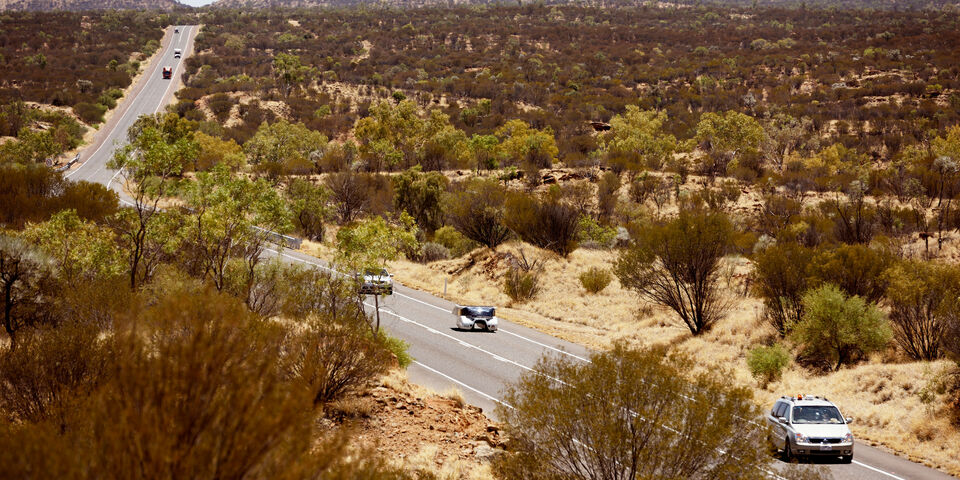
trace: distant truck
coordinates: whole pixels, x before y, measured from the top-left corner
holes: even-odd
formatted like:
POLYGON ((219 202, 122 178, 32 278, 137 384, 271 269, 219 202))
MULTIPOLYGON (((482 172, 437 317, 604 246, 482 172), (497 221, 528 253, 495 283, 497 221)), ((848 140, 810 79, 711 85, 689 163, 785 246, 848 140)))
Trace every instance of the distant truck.
POLYGON ((173 71, 172 67, 166 66, 165 65, 162 69, 162 78, 165 79, 171 79, 173 71))
POLYGON ((174 58, 181 58, 182 54, 182 50, 180 48, 176 48, 175 50, 174 48, 174 58))

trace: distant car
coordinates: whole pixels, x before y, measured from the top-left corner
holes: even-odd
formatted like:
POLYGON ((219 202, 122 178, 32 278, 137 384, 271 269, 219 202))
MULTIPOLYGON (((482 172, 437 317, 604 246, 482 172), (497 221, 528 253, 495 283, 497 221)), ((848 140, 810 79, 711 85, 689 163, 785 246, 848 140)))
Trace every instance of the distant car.
POLYGON ((368 269, 363 272, 360 290, 360 294, 369 294, 392 295, 393 291, 393 275, 388 273, 385 269, 375 270, 377 269, 368 269))
POLYGON ((175 28, 175 33, 179 33, 179 28, 175 28))
POLYGON ((182 50, 178 48, 177 48, 175 49, 174 50, 174 58, 181 58, 182 54, 182 50))
POLYGON ((166 66, 164 66, 162 70, 162 78, 165 79, 171 79, 173 71, 172 67, 166 66))
POLYGON ((788 461, 797 456, 827 456, 840 457, 843 463, 851 463, 853 459, 854 439, 848 426, 854 419, 842 417, 838 407, 824 397, 796 395, 796 397, 784 396, 777 400, 766 416, 767 422, 770 426, 769 440, 773 447, 781 451, 784 460, 788 461))
POLYGON ((489 306, 462 306, 458 305, 453 310, 453 314, 456 318, 456 328, 470 330, 479 327, 491 332, 495 332, 498 327, 498 320, 495 307, 489 306))

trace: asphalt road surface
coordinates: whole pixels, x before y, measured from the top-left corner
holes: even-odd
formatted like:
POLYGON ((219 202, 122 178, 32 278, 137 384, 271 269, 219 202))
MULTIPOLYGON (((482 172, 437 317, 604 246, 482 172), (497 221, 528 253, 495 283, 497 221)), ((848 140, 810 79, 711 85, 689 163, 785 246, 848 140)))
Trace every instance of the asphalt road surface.
MULTIPOLYGON (((495 333, 454 330, 453 303, 397 284, 393 295, 381 300, 381 325, 393 335, 409 343, 409 352, 415 360, 407 370, 412 381, 438 391, 458 388, 468 402, 490 413, 502 402, 500 396, 504 386, 514 381, 523 373, 532 371, 538 358, 544 354, 561 355, 577 361, 587 361, 590 353, 586 348, 501 319, 499 330, 495 333)), ((125 203, 129 200, 120 190, 116 172, 105 167, 116 148, 126 142, 126 132, 139 115, 156 113, 171 102, 184 70, 183 63, 193 51, 193 40, 200 26, 179 26, 180 33, 174 35, 172 26, 165 34, 162 49, 147 66, 145 73, 97 135, 93 144, 81 153, 81 164, 66 175, 73 180, 85 180, 102 184, 118 192, 125 203), (171 66, 174 70, 173 80, 161 79, 161 66, 171 66), (183 49, 183 59, 173 59, 173 48, 183 49)), ((858 442, 855 448, 855 458, 852 464, 819 461, 838 479, 880 479, 893 480, 954 478, 938 471, 858 442)), ((286 260, 327 268, 318 259, 295 251, 285 250, 278 253, 286 260)), ((853 416, 857 413, 843 410, 853 416)))

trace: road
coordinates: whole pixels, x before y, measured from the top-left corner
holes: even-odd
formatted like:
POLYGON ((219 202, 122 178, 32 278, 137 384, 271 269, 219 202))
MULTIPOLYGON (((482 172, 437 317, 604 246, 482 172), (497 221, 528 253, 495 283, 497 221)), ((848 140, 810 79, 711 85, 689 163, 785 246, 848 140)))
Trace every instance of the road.
MULTIPOLYGON (((393 335, 409 343, 409 352, 415 360, 408 370, 410 380, 438 391, 458 388, 468 402, 490 412, 502 401, 499 397, 504 386, 514 381, 523 373, 532 371, 538 358, 545 353, 565 356, 576 361, 587 361, 590 352, 584 347, 502 320, 498 332, 461 332, 453 329, 452 302, 397 284, 394 295, 383 299, 381 307, 382 326, 393 335)), ((126 132, 139 115, 158 112, 171 101, 184 69, 182 63, 191 53, 199 26, 180 26, 180 34, 173 34, 171 27, 164 37, 163 49, 147 67, 144 75, 98 134, 94 143, 81 153, 81 164, 66 175, 73 180, 85 180, 103 184, 120 193, 122 201, 127 196, 118 190, 117 172, 105 167, 115 149, 126 140, 126 132), (160 66, 174 67, 174 80, 162 80, 160 66), (183 58, 177 61, 173 58, 173 48, 183 48, 183 58)), ((889 453, 857 443, 854 464, 827 464, 835 478, 855 480, 866 479, 948 479, 952 477, 889 453)), ((285 250, 279 254, 288 261, 325 267, 318 259, 295 251, 285 250)))

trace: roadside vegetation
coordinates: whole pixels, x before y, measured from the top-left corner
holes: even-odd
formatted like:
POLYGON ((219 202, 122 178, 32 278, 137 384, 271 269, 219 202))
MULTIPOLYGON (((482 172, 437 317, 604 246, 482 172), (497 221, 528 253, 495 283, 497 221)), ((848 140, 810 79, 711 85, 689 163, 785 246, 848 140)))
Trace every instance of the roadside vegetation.
MULTIPOLYGON (((134 400, 116 392, 152 395, 164 409, 198 357, 181 349, 174 337, 194 342, 222 361, 224 380, 256 372, 257 393, 277 411, 276 425, 221 425, 255 441, 260 427, 281 435, 245 468, 271 473, 305 448, 306 438, 325 439, 311 455, 354 475, 401 475, 383 464, 360 462, 339 430, 302 431, 332 403, 381 373, 393 357, 405 363, 402 345, 378 333, 378 320, 365 316, 348 281, 270 261, 267 231, 299 235, 309 251, 352 271, 387 265, 402 283, 467 303, 497 304, 504 317, 601 350, 596 362, 630 366, 659 380, 682 370, 695 383, 719 391, 745 416, 782 394, 825 394, 856 418, 854 434, 955 474, 960 473, 960 72, 956 65, 958 15, 948 9, 905 11, 703 6, 686 8, 537 6, 405 9, 208 11, 176 103, 165 113, 141 118, 112 164, 135 205, 121 208, 113 194, 98 186, 70 184, 43 166, 37 127, 0 146, 39 145, 2 159, 3 282, 9 345, 2 360, 18 373, 39 348, 71 348, 82 368, 67 382, 70 395, 49 393, 53 407, 27 405, 7 415, 14 444, 31 435, 54 442, 97 441, 107 466, 113 447, 138 441, 138 417, 100 439, 101 411, 129 412, 134 400), (343 388, 326 361, 348 355, 357 369, 343 388), (252 336, 239 352, 267 352, 243 363, 228 362, 240 330, 252 336), (165 360, 172 383, 149 386, 141 379, 165 372, 165 360), (240 322, 212 335, 219 318, 233 316, 240 322)), ((493 467, 505 478, 545 478, 571 467, 544 452, 544 445, 583 441, 537 409, 537 398, 601 406, 534 375, 511 390, 516 411, 502 413, 518 442, 493 467)), ((589 371, 546 358, 539 367, 560 376, 599 378, 577 392, 636 400, 636 383, 617 393, 603 389, 621 384, 612 371, 589 371)), ((722 470, 669 469, 638 448, 633 458, 603 457, 618 464, 637 461, 669 477, 735 476, 707 452, 691 458, 722 470)), ((1 394, 27 398, 15 379, 54 374, 41 369, 8 379, 1 394)), ((624 432, 621 417, 588 433, 599 439, 624 432)), ((250 399, 237 392, 215 408, 252 409, 250 399)), ((77 468, 67 447, 55 468, 77 468)), ((700 414, 695 406, 673 405, 678 416, 700 414)), ((708 443, 734 425, 723 424, 702 439, 708 443)), ((184 459, 182 476, 203 476, 184 459)))

